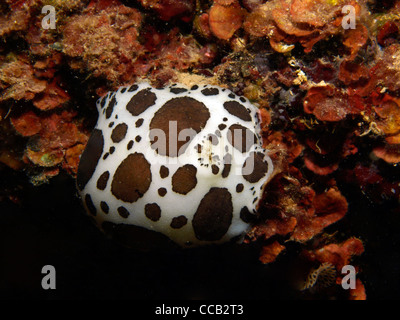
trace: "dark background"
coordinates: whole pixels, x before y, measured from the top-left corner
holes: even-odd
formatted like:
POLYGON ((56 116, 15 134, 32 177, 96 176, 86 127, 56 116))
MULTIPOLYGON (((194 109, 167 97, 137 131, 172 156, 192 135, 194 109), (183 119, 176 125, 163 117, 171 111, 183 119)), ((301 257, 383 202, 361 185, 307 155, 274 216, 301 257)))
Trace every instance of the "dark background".
MULTIPOLYGON (((3 169, 3 183, 12 180, 21 201, 17 203, 4 199, 0 203, 0 298, 13 299, 91 299, 95 298, 194 299, 328 299, 332 297, 318 294, 310 295, 295 289, 290 276, 296 268, 301 245, 290 242, 285 244, 287 248, 274 263, 263 265, 258 260, 260 247, 256 245, 225 245, 178 251, 140 252, 127 248, 107 238, 94 226, 81 205, 75 189, 75 180, 66 174, 61 174, 52 179, 50 183, 35 187, 28 182, 25 174, 3 169), (56 290, 43 290, 41 286, 42 275, 41 270, 44 265, 53 265, 56 270, 56 290)), ((360 277, 365 285, 368 299, 398 299, 400 286, 399 215, 389 208, 393 203, 375 206, 349 191, 344 193, 349 202, 349 211, 344 219, 331 228, 342 230, 344 240, 348 232, 364 241, 366 252, 361 256, 354 261, 361 269, 360 277)), ((338 299, 344 298, 335 294, 333 298, 338 299)))

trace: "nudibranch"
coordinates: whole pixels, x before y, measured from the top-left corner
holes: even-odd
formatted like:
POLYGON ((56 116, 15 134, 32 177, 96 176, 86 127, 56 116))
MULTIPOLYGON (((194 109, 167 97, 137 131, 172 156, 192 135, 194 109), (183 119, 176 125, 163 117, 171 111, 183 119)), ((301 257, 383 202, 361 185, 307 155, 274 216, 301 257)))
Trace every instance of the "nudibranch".
POLYGON ((87 211, 105 233, 124 242, 153 247, 169 242, 186 247, 240 240, 249 228, 252 218, 256 213, 265 185, 272 176, 273 164, 262 144, 258 109, 245 98, 236 95, 227 89, 211 85, 195 85, 189 88, 177 83, 159 90, 145 82, 119 88, 116 92, 110 92, 97 101, 99 118, 80 160, 77 177, 77 186, 79 194, 87 211))

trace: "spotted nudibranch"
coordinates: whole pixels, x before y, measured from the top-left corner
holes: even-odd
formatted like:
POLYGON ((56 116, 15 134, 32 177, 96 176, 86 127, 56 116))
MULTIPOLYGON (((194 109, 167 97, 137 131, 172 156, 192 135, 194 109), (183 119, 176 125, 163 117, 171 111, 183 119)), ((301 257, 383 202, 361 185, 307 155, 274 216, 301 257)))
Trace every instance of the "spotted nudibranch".
POLYGON ((110 92, 97 101, 99 118, 80 160, 77 177, 77 187, 87 212, 94 218, 101 229, 106 233, 123 241, 146 244, 156 246, 167 241, 185 247, 220 243, 239 239, 249 228, 249 223, 256 212, 265 186, 273 173, 273 164, 262 144, 258 109, 245 98, 236 95, 227 89, 209 85, 194 85, 190 89, 178 83, 161 89, 154 88, 145 82, 119 88, 116 92, 110 92))

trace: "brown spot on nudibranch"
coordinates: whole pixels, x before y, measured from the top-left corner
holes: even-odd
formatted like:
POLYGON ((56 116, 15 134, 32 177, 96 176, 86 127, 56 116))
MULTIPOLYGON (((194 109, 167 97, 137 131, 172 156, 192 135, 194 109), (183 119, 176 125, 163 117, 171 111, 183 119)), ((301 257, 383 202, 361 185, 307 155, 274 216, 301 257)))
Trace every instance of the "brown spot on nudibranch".
POLYGON ((219 167, 216 165, 214 164, 211 166, 212 172, 214 175, 217 175, 219 171, 219 167))
POLYGON ((223 103, 224 108, 231 114, 239 118, 244 121, 251 121, 251 117, 246 107, 244 106, 240 103, 236 101, 232 100, 233 101, 228 101, 223 103))
POLYGON ((157 99, 157 97, 149 88, 147 89, 143 89, 131 98, 126 107, 127 110, 134 116, 138 116, 150 107, 154 105, 157 99))
POLYGON ((168 177, 169 173, 169 170, 166 166, 162 165, 161 165, 159 173, 160 173, 160 177, 163 179, 167 177, 168 177))
POLYGON ((111 140, 115 143, 117 143, 124 139, 126 135, 128 128, 128 126, 124 123, 119 123, 113 130, 111 136, 111 140))
POLYGON ((212 144, 213 145, 215 146, 218 145, 219 141, 218 136, 214 134, 209 134, 208 137, 208 139, 212 144))
POLYGON ((221 174, 223 178, 227 178, 229 175, 231 169, 232 161, 232 156, 230 154, 226 154, 223 159, 223 165, 224 163, 222 174, 221 174))
POLYGON ((131 203, 136 201, 143 196, 150 186, 151 180, 151 174, 150 165, 142 153, 135 153, 130 155, 125 159, 124 159, 118 167, 114 175, 111 186, 111 191, 114 196, 122 201, 131 203))
POLYGON ((171 227, 175 229, 177 229, 181 228, 185 225, 186 225, 188 220, 187 219, 185 216, 181 215, 182 216, 174 217, 172 220, 170 224, 171 227))
POLYGON ((100 97, 100 105, 101 109, 103 109, 105 105, 106 97, 102 97, 101 99, 100 97))
POLYGON ((130 214, 130 213, 125 207, 121 206, 120 205, 117 210, 120 216, 124 218, 127 218, 130 214))
POLYGON ((243 191, 244 187, 245 186, 241 183, 237 184, 236 188, 236 192, 239 193, 241 193, 243 191))
POLYGON ((158 154, 173 157, 175 157, 184 153, 187 147, 187 143, 193 138, 192 134, 199 133, 205 126, 210 116, 208 108, 202 103, 190 97, 181 97, 179 98, 174 98, 166 102, 155 114, 150 123, 150 130, 155 133, 157 139, 151 142, 152 146, 156 150, 158 154), (157 136, 157 131, 164 133, 162 135, 166 141, 159 141, 160 137, 157 136), (179 137, 180 134, 185 136, 183 137, 179 137))
POLYGON ((97 211, 95 206, 94 205, 91 197, 90 194, 86 194, 85 199, 85 203, 90 213, 94 216, 96 216, 97 211))
POLYGON ((257 182, 262 178, 263 178, 268 171, 268 163, 264 161, 264 154, 260 152, 252 152, 248 158, 245 161, 242 168, 242 174, 243 176, 248 182, 253 183, 257 182))
POLYGON ((173 191, 184 195, 190 192, 196 186, 197 182, 196 174, 197 172, 197 168, 191 164, 187 164, 177 169, 175 173, 173 174, 172 179, 172 189, 173 191))
POLYGON ((99 178, 97 181, 97 188, 100 190, 104 190, 106 188, 108 180, 110 175, 108 171, 105 171, 99 178))
POLYGON ((192 223, 196 237, 200 240, 214 241, 219 240, 225 235, 231 225, 233 209, 232 201, 232 197, 229 191, 225 188, 220 188, 213 187, 209 191, 202 199, 193 218, 192 223))
POLYGON ((135 125, 138 129, 143 123, 144 119, 142 118, 138 119, 135 123, 135 125))
POLYGON ((83 190, 86 185, 91 178, 97 166, 99 160, 103 151, 104 145, 104 140, 103 136, 102 131, 98 129, 94 129, 89 139, 85 149, 81 156, 78 168, 77 175, 77 185, 79 190, 83 190))
POLYGON ((100 204, 100 206, 102 210, 105 214, 108 214, 109 212, 109 207, 107 203, 103 201, 101 201, 100 204))
POLYGON ((167 189, 165 188, 159 188, 158 190, 158 194, 162 197, 164 197, 167 193, 167 189))
POLYGON ((246 206, 242 208, 240 212, 240 216, 241 220, 247 223, 252 222, 250 221, 254 220, 254 217, 256 217, 252 214, 251 213, 247 207, 248 206, 246 206))
POLYGON ((145 204, 145 213, 146 217, 153 221, 157 221, 160 219, 161 215, 161 210, 159 206, 155 203, 145 204))
POLYGON ((105 114, 106 118, 106 119, 110 118, 114 109, 114 107, 116 103, 116 94, 114 94, 107 107, 106 110, 105 114))
POLYGON ((227 136, 228 140, 231 145, 238 150, 243 153, 248 152, 253 145, 257 142, 257 138, 256 136, 252 131, 245 127, 239 124, 234 124, 229 127, 229 130, 227 136))
POLYGON ((138 89, 138 85, 134 84, 128 89, 128 92, 133 92, 137 90, 138 89))
POLYGON ((188 90, 184 88, 180 88, 174 87, 175 88, 171 88, 170 91, 171 92, 175 94, 178 94, 183 92, 187 92, 188 90))
POLYGON ((202 90, 201 89, 202 94, 206 96, 212 96, 217 95, 219 94, 219 90, 216 88, 206 88, 202 90))
POLYGON ((222 123, 218 125, 218 127, 221 131, 225 129, 226 127, 226 125, 222 123))
POLYGON ((132 140, 130 140, 127 145, 127 150, 129 150, 133 147, 134 141, 132 140))

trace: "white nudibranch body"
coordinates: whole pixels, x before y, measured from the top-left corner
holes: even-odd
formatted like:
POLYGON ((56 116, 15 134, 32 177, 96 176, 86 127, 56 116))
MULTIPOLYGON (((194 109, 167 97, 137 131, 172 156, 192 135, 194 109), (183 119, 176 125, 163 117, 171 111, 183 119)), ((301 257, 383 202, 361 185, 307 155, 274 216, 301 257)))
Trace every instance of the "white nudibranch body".
POLYGON ((147 83, 140 83, 127 87, 123 87, 100 98, 97 103, 99 114, 98 122, 81 157, 77 179, 78 190, 87 211, 105 232, 123 241, 132 241, 136 244, 153 247, 171 240, 183 247, 225 242, 240 238, 248 230, 251 219, 255 214, 265 186, 272 174, 273 165, 262 145, 259 123, 258 109, 246 99, 233 94, 230 90, 210 85, 194 86, 190 89, 178 83, 162 89, 153 88, 147 83))

